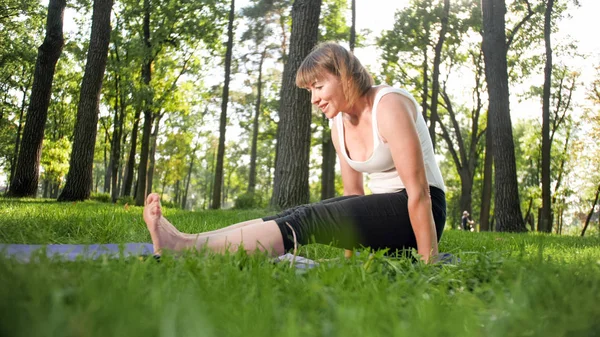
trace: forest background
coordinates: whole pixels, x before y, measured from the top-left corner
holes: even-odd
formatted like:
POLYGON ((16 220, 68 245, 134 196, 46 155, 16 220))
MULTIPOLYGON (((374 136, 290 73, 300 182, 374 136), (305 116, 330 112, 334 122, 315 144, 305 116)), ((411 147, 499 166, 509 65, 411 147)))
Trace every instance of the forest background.
MULTIPOLYGON (((328 133, 328 121, 317 111, 308 114, 308 130, 291 123, 301 134, 282 132, 282 124, 289 126, 285 103, 285 64, 293 64, 294 48, 315 44, 307 33, 294 40, 291 24, 303 22, 318 28, 316 41, 336 40, 354 50, 379 82, 409 89, 421 103, 448 188, 449 226, 457 227, 463 210, 468 210, 483 230, 503 229, 495 227, 497 188, 506 184, 492 175, 492 137, 488 137, 488 88, 484 68, 482 4, 487 1, 416 1, 382 2, 377 6, 367 1, 328 0, 316 1, 161 1, 51 0, 50 5, 28 0, 7 0, 0 13, 0 162, 2 191, 15 196, 37 196, 67 200, 96 199, 140 205, 148 191, 160 192, 167 205, 191 210, 227 207, 281 207, 340 195, 342 190, 328 133), (25 141, 29 115, 39 111, 39 101, 34 100, 36 66, 46 41, 52 41, 50 18, 63 24, 61 13, 65 6, 64 45, 59 48, 41 131, 44 145, 36 148, 25 141), (100 73, 96 107, 82 98, 94 97, 94 89, 85 85, 84 76, 103 66, 90 67, 102 53, 92 22, 108 15, 110 22, 105 67, 100 73), (297 167, 279 169, 294 181, 277 181, 277 158, 296 158, 297 167), (37 163, 34 171, 19 170, 19 158, 29 153, 37 163), (306 158, 295 144, 280 145, 306 136, 306 158), (18 186, 28 171, 32 188, 21 194, 18 186), (93 151, 76 151, 86 141, 92 141, 93 151)), ((518 203, 519 219, 510 229, 576 234, 599 230, 600 151, 597 140, 600 132, 600 58, 598 45, 585 28, 599 4, 593 1, 506 1, 506 59, 508 67, 512 140, 516 178, 518 192, 511 195, 518 203)), ((292 106, 289 115, 307 115, 305 108, 292 106)))

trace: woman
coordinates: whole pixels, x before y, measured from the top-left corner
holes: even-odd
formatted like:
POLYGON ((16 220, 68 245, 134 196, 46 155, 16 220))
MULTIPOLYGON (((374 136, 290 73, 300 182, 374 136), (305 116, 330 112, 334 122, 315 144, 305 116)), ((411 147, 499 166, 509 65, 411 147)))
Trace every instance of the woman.
POLYGON ((244 222, 215 231, 196 234, 182 234, 161 215, 160 202, 157 194, 149 194, 143 216, 150 232, 156 254, 164 248, 176 250, 208 248, 218 252, 237 249, 241 243, 246 251, 261 250, 280 255, 293 248, 295 244, 317 243, 330 244, 347 249, 366 247, 395 251, 405 249, 416 248, 422 259, 428 261, 438 254, 438 242, 442 234, 446 218, 445 187, 439 168, 436 163, 427 127, 415 100, 408 92, 384 85, 374 86, 372 78, 354 55, 336 43, 324 43, 317 46, 304 60, 297 73, 296 84, 311 91, 311 102, 333 121, 331 135, 340 163, 345 196, 313 204, 296 207, 274 216, 244 222), (373 194, 366 195, 363 186, 363 173, 368 173, 370 178, 369 187, 373 194))

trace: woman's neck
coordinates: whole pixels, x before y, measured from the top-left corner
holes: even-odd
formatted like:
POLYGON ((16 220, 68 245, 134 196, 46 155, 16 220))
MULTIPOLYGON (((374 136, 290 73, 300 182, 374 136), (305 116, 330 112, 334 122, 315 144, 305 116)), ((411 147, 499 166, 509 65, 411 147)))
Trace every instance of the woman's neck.
POLYGON ((356 125, 365 116, 369 116, 372 111, 374 99, 374 95, 376 92, 376 88, 372 87, 369 91, 357 99, 352 106, 344 111, 344 117, 352 124, 356 125))

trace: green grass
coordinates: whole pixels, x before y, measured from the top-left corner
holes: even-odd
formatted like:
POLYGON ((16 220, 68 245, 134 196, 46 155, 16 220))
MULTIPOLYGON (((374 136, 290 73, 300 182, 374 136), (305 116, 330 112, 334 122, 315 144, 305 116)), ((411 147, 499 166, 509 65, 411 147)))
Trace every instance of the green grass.
MULTIPOLYGON (((286 263, 274 264, 267 256, 238 253, 222 256, 204 253, 189 253, 181 257, 164 256, 159 264, 153 259, 122 258, 67 262, 47 259, 40 254, 29 264, 0 257, 0 336, 366 336, 600 336, 600 239, 527 234, 476 233, 445 231, 439 250, 452 253, 462 259, 458 264, 426 265, 405 259, 392 260, 376 255, 363 254, 350 260, 341 259, 341 250, 318 245, 303 246, 301 254, 313 259, 330 259, 308 271, 292 268, 286 263)), ((88 202, 74 204, 29 200, 0 199, 0 243, 107 243, 146 242, 150 240, 141 217, 141 208, 88 202)), ((263 211, 209 211, 195 213, 166 209, 164 214, 183 231, 197 232, 264 215, 263 211)))

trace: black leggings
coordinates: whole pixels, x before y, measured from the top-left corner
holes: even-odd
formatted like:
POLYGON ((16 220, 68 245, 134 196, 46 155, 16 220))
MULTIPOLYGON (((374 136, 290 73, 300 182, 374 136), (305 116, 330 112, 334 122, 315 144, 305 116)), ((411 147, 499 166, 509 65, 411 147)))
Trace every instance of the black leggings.
MULTIPOLYGON (((348 249, 367 247, 375 250, 388 248, 391 254, 398 250, 417 248, 415 236, 411 224, 408 212, 408 198, 406 191, 367 195, 338 197, 311 204, 298 206, 273 216, 262 218, 263 221, 275 220, 282 234, 284 245, 286 251, 293 249, 294 245, 293 231, 295 233, 298 244, 318 243, 325 244, 330 244, 336 247, 348 249)), ((441 189, 431 186, 430 191, 432 203, 432 211, 436 229, 438 241, 441 237, 446 221, 446 205, 445 194, 441 189)))

